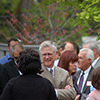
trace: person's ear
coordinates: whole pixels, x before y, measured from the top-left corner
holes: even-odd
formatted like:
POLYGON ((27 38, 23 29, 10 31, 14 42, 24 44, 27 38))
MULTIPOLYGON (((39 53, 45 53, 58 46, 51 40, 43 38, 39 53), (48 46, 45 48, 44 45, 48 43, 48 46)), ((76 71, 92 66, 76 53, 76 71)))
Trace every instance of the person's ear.
POLYGON ((56 59, 60 58, 59 57, 58 51, 56 51, 56 59))
POLYGON ((77 56, 77 50, 74 50, 74 52, 77 56))
POLYGON ((63 51, 61 47, 59 50, 61 56, 62 51, 63 51))
POLYGON ((93 51, 94 55, 97 54, 97 51, 94 47, 93 51))
POLYGON ((90 65, 91 63, 91 59, 89 57, 88 62, 90 65))

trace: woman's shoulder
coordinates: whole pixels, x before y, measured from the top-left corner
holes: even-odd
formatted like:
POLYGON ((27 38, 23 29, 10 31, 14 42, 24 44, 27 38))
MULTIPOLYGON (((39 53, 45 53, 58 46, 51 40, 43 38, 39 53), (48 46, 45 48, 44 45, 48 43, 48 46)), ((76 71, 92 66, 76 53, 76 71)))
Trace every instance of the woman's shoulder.
POLYGON ((96 90, 92 91, 88 96, 88 97, 97 98, 97 99, 100 98, 100 95, 98 91, 96 90))
POLYGON ((97 90, 93 90, 89 95, 90 96, 92 96, 98 93, 98 91, 97 90))

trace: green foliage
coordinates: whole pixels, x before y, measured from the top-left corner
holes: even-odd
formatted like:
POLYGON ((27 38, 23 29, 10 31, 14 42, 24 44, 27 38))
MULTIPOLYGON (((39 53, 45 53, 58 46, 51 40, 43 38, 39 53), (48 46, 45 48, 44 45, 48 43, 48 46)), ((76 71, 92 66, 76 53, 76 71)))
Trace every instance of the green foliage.
MULTIPOLYGON (((89 24, 91 26, 90 24, 94 24, 94 26, 95 24, 94 29, 98 29, 99 30, 100 24, 100 0, 83 0, 83 2, 78 5, 80 6, 77 6, 80 11, 81 9, 81 12, 77 13, 77 23, 74 25, 80 25, 89 24)), ((100 32, 100 31, 98 31, 98 39, 100 39, 100 34, 99 36, 100 32)))
MULTIPOLYGON (((96 11, 94 11, 98 8, 96 7, 92 9, 93 4, 91 5, 87 5, 93 1, 91 0, 84 0, 84 2, 80 2, 83 0, 43 0, 43 2, 41 3, 33 3, 33 8, 29 11, 28 11, 25 9, 21 9, 21 11, 25 12, 29 12, 29 15, 27 16, 24 15, 20 17, 22 21, 25 17, 25 21, 28 23, 24 23, 18 24, 21 23, 15 20, 17 19, 12 18, 11 20, 11 16, 8 18, 7 19, 12 22, 11 26, 5 24, 5 26, 3 23, 3 28, 0 27, 0 31, 1 31, 6 34, 7 37, 16 37, 16 35, 20 37, 20 39, 22 35, 22 38, 26 45, 28 43, 30 44, 34 44, 36 41, 36 44, 38 44, 42 41, 46 39, 49 39, 54 41, 60 43, 63 41, 67 41, 68 40, 76 42, 79 44, 81 42, 81 38, 84 34, 84 36, 91 35, 90 32, 88 35, 88 28, 90 28, 90 24, 88 24, 88 21, 91 17, 91 22, 95 21, 93 20, 99 21, 99 16, 100 15, 98 15, 100 10, 96 11), (95 17, 96 18, 92 17, 92 13, 93 13, 98 16, 95 17), (77 14, 77 21, 76 18, 76 12, 80 12, 80 9, 82 12, 77 14), (15 24, 19 25, 17 28, 15 24), (88 1, 88 4, 85 3, 88 1), (42 22, 39 21, 42 19, 42 22), (34 40, 35 42, 31 41, 34 40), (16 28, 14 29, 13 29, 14 27, 16 28), (40 42, 37 41, 41 40, 40 41, 40 42), (83 23, 84 21, 84 25, 83 23), (37 34, 34 34, 35 33, 37 34), (38 40, 35 40, 36 39, 38 40)), ((21 0, 4 0, 1 5, 2 10, 0 10, 0 14, 3 15, 7 15, 6 11, 7 11, 9 8, 11 12, 15 14, 18 9, 19 5, 21 2, 21 0)), ((2 23, 6 22, 4 20, 6 19, 3 19, 2 23)), ((97 4, 95 3, 94 3, 95 5, 97 4)), ((98 6, 99 8, 99 5, 98 6)))

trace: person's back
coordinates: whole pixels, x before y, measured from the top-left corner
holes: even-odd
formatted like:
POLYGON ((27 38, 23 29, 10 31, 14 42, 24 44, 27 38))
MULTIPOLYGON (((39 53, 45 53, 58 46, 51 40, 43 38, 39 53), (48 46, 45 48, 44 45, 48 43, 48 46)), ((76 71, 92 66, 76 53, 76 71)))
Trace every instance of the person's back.
POLYGON ((56 94, 55 93, 54 88, 50 82, 50 81, 38 75, 39 74, 43 72, 41 68, 41 64, 40 57, 38 53, 38 52, 35 51, 31 49, 27 49, 27 50, 21 52, 19 58, 18 56, 17 65, 18 70, 23 74, 21 75, 11 79, 7 84, 4 89, 2 94, 0 98, 0 100, 57 100, 56 94))
MULTIPOLYGON (((4 95, 3 96, 2 98, 2 94, 0 100, 10 100, 9 98, 13 98, 11 99, 14 100, 57 100, 56 97, 54 89, 51 83, 47 79, 43 78, 42 77, 37 75, 32 75, 33 74, 29 75, 22 75, 12 79, 8 82, 8 84, 6 88, 10 88, 8 89, 12 91, 6 91, 9 93, 4 95), (12 92, 12 95, 9 95, 10 92, 12 92), (10 97, 8 98, 6 97, 10 97), (55 96, 52 96, 53 95, 55 96)), ((4 91, 5 93, 5 90, 4 91)))

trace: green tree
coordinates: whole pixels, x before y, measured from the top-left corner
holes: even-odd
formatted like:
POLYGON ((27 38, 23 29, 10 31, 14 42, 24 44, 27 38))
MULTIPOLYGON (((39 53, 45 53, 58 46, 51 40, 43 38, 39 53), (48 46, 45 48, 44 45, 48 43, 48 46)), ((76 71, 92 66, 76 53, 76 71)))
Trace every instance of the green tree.
MULTIPOLYGON (((99 29, 100 25, 100 0, 83 0, 78 6, 77 4, 77 9, 81 10, 79 11, 81 12, 77 13, 77 21, 76 25, 83 25, 83 26, 87 24, 91 26, 90 31, 96 32, 94 33, 97 33, 98 32, 98 39, 100 39, 100 27, 99 29), (94 31, 92 30, 96 30, 94 31)), ((97 35, 97 34, 94 34, 96 35, 97 35)))
MULTIPOLYGON (((0 28, 0 32, 2 30, 2 34, 7 38, 8 37, 13 37, 11 36, 17 37, 23 40, 25 44, 41 44, 39 43, 46 39, 49 39, 58 43, 58 44, 62 42, 63 41, 71 40, 76 42, 79 43, 81 42, 81 37, 85 34, 86 34, 88 30, 90 27, 90 25, 85 23, 84 26, 80 26, 78 23, 77 26, 75 26, 76 22, 76 13, 79 12, 78 5, 80 2, 81 4, 80 0, 42 0, 19 0, 15 2, 17 3, 13 3, 14 5, 8 7, 11 10, 5 9, 8 10, 8 13, 5 13, 11 17, 5 19, 8 24, 7 29, 5 25, 5 29, 1 29, 0 28), (19 17, 13 16, 11 15, 16 15, 16 14, 20 15, 19 17), (21 6, 24 4, 26 6, 21 6), (10 27, 11 27, 13 28, 11 29, 10 27), (28 2, 31 1, 30 3, 28 2), (15 5, 15 7, 13 6, 15 5), (30 9, 31 7, 31 11, 30 9), (8 25, 12 25, 10 26, 8 25), (25 1, 27 2, 24 2, 25 1), (33 2, 34 1, 36 2, 33 2), (29 6, 30 5, 32 6, 29 6)), ((14 0, 11 0, 10 5, 14 2, 14 0)), ((91 35, 90 33, 86 35, 91 35)), ((8 1, 5 2, 8 4, 8 1)), ((89 31, 91 31, 90 29, 89 31)))

